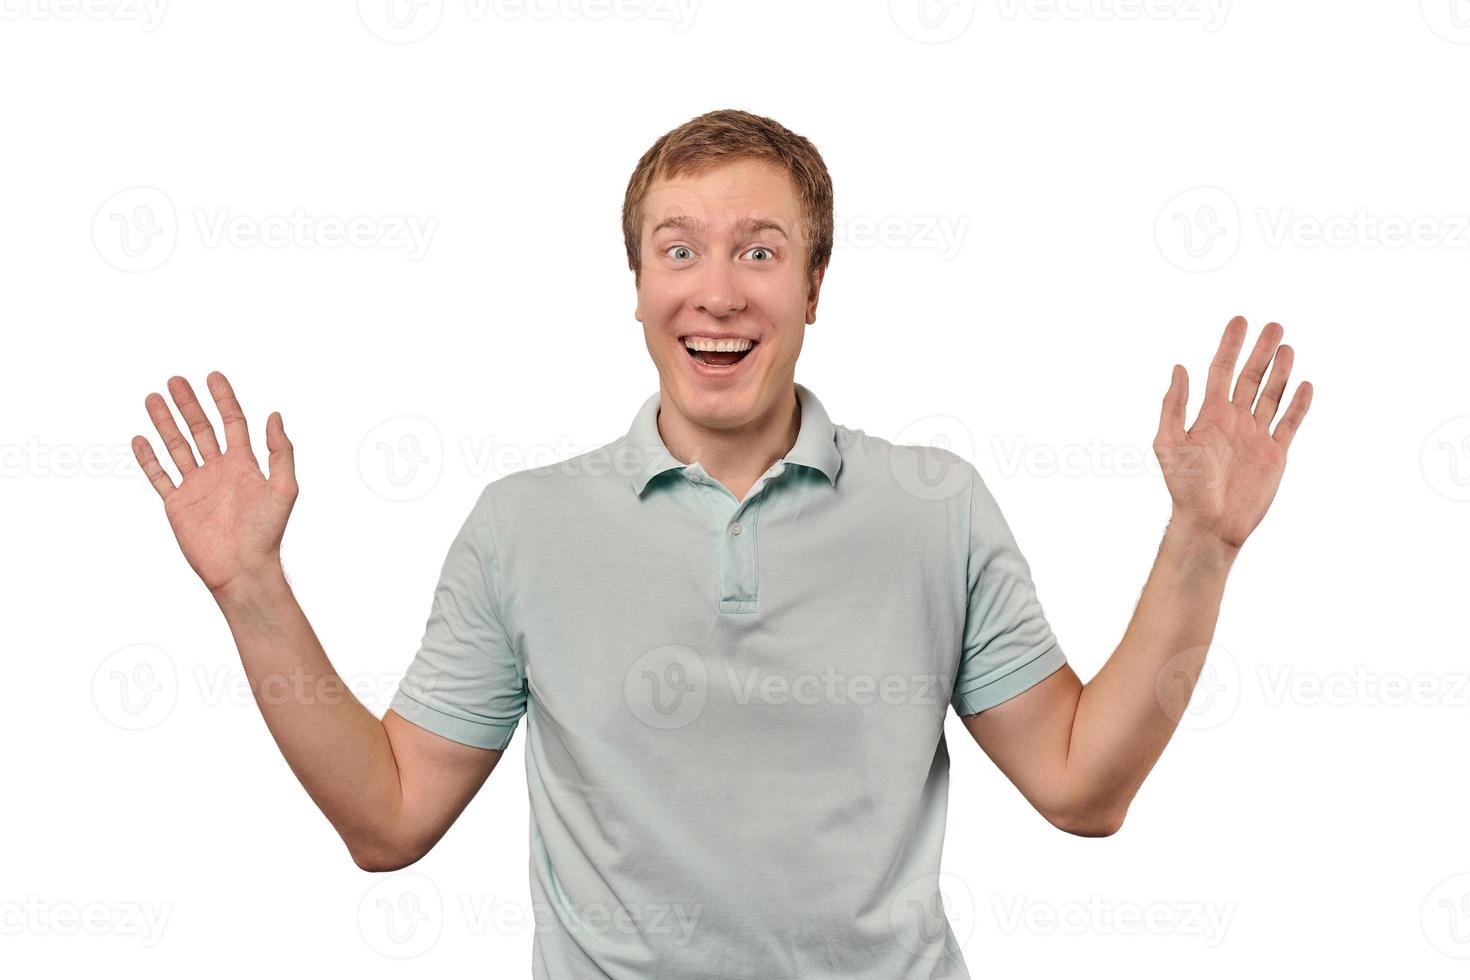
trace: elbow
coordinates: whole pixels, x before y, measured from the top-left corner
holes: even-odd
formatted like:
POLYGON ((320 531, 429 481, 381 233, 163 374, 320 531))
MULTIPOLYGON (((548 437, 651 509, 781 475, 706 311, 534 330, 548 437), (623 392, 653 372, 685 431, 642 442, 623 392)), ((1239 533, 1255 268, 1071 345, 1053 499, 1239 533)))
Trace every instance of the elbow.
POLYGON ((349 845, 349 853, 357 867, 366 872, 390 872, 400 870, 416 863, 424 855, 411 853, 381 845, 371 846, 361 845, 355 846, 349 845))
POLYGON ((1120 830, 1123 824, 1127 807, 1112 808, 1098 806, 1087 808, 1080 808, 1065 813, 1053 814, 1046 817, 1051 824, 1064 832, 1075 836, 1091 838, 1112 836, 1120 830))

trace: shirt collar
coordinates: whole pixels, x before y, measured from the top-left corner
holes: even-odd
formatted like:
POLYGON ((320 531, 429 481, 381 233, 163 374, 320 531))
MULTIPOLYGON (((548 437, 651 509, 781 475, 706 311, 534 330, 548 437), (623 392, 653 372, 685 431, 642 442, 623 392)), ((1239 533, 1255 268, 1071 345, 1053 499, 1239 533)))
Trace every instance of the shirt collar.
MULTIPOLYGON (((800 410, 799 430, 795 445, 781 460, 787 464, 798 464, 816 469, 826 476, 830 484, 834 485, 841 466, 841 455, 836 443, 834 426, 817 397, 802 384, 794 383, 800 410)), ((641 406, 623 440, 622 452, 627 453, 633 471, 630 475, 630 484, 639 496, 654 477, 668 470, 700 465, 682 463, 668 451, 659 434, 656 420, 660 405, 660 392, 655 392, 641 406)))

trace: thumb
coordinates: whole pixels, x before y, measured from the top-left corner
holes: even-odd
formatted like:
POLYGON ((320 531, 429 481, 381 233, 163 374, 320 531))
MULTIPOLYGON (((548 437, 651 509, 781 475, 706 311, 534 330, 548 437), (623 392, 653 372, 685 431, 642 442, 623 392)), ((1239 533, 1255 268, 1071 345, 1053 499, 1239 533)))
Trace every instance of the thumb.
POLYGON ((280 489, 295 492, 297 488, 295 477, 293 445, 285 433, 282 418, 280 412, 274 412, 267 420, 266 431, 268 454, 268 480, 273 485, 279 485, 280 489))
POLYGON ((1162 441, 1172 443, 1185 428, 1185 415, 1188 397, 1188 377, 1186 369, 1182 365, 1174 364, 1172 370, 1170 385, 1164 397, 1161 410, 1158 438, 1162 441))

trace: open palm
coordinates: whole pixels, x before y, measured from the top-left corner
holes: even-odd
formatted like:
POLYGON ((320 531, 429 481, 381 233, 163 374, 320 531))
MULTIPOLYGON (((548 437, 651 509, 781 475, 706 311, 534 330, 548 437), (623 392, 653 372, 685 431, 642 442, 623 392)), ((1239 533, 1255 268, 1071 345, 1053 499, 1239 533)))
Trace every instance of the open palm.
POLYGON ((185 558, 211 592, 217 593, 233 582, 278 563, 282 537, 298 492, 294 471, 294 454, 278 413, 271 414, 266 429, 270 476, 263 474, 250 444, 245 417, 224 374, 212 372, 206 380, 223 422, 227 449, 221 452, 212 425, 185 378, 174 376, 168 386, 199 450, 201 462, 178 427, 164 398, 155 392, 146 397, 145 406, 182 478, 176 487, 158 461, 147 439, 138 435, 131 441, 135 457, 164 503, 165 512, 185 558))
POLYGON ((1285 390, 1293 359, 1292 347, 1278 344, 1284 331, 1276 322, 1265 325, 1231 396, 1227 393, 1246 334, 1246 319, 1236 316, 1227 326, 1209 370, 1203 402, 1193 427, 1184 429, 1188 390, 1188 371, 1176 364, 1164 399, 1159 430, 1153 444, 1173 501, 1173 521, 1215 536, 1228 547, 1238 549, 1265 516, 1283 476, 1288 447, 1310 405, 1313 390, 1309 382, 1301 382, 1274 432, 1270 428, 1285 390), (1259 388, 1268 366, 1272 369, 1263 391, 1259 388))

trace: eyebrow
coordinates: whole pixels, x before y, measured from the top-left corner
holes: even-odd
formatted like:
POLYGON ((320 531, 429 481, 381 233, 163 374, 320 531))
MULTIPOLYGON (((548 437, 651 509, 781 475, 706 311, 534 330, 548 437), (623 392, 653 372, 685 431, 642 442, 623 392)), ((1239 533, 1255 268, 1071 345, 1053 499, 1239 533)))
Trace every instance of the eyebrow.
MULTIPOLYGON (((775 231, 784 237, 788 237, 784 227, 780 222, 769 218, 747 218, 737 222, 735 227, 736 237, 745 237, 761 231, 775 231)), ((665 228, 675 228, 693 233, 703 231, 706 226, 703 221, 687 215, 676 215, 665 219, 653 228, 650 234, 656 235, 665 228)))

